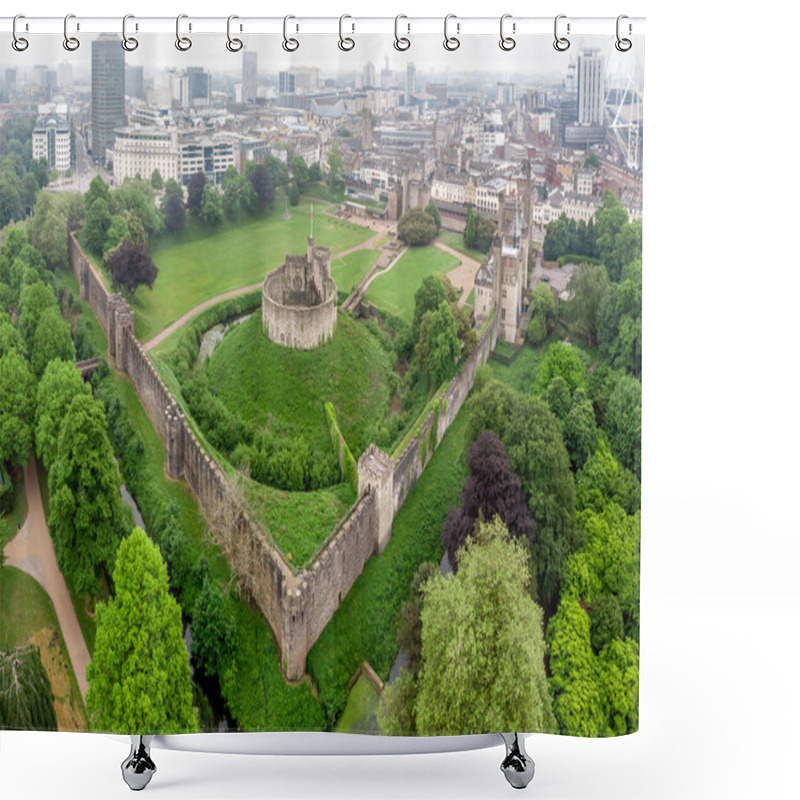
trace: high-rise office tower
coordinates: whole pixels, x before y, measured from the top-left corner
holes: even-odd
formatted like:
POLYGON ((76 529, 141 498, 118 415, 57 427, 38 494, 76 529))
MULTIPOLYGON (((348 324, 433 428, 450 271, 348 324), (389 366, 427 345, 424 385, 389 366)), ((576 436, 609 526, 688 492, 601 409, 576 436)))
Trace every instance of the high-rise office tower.
POLYGON ((104 163, 107 149, 112 149, 115 137, 114 129, 125 125, 125 70, 124 51, 117 36, 108 34, 100 36, 92 42, 92 70, 91 74, 92 88, 92 150, 94 159, 104 163))
POLYGON ((604 121, 604 59, 600 52, 595 50, 585 50, 578 56, 577 65, 577 86, 578 124, 585 124, 602 125, 604 121))
POLYGON ((143 99, 144 95, 143 76, 143 66, 126 66, 125 73, 125 87, 127 96, 132 98, 143 99))
POLYGON ((279 94, 295 94, 295 75, 289 71, 279 71, 279 94))
POLYGON ((257 53, 252 51, 247 51, 243 53, 242 68, 242 103, 255 103, 257 95, 257 53))
POLYGON ((211 98, 211 75, 205 72, 202 67, 188 67, 186 71, 188 82, 188 99, 190 105, 209 105, 211 98))
POLYGON ((375 86, 375 65, 371 62, 367 62, 363 69, 363 86, 366 88, 371 88, 375 86))
POLYGON ((406 94, 405 105, 411 105, 411 95, 416 92, 416 69, 414 63, 410 62, 407 66, 406 87, 406 94))

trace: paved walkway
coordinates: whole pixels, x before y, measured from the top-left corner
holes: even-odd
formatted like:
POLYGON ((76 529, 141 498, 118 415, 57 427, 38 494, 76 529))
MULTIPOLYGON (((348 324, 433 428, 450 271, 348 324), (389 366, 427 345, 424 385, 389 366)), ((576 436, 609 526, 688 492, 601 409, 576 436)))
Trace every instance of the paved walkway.
POLYGON ((454 287, 462 290, 458 305, 462 307, 466 304, 468 298, 475 284, 475 276, 480 266, 480 262, 460 252, 453 249, 438 240, 432 243, 441 250, 453 256, 459 260, 460 264, 456 267, 448 272, 447 276, 454 287))
POLYGON ((90 658, 64 578, 58 567, 52 541, 45 518, 35 461, 32 455, 25 469, 25 483, 28 508, 28 516, 19 533, 4 549, 8 564, 29 574, 46 590, 53 603, 81 693, 84 699, 88 688, 86 671, 90 658))

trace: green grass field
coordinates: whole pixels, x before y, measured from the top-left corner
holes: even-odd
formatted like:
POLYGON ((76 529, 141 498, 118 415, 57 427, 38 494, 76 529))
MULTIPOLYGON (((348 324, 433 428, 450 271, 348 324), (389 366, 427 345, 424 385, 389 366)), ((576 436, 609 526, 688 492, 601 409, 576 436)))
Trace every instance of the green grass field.
MULTIPOLYGON (((310 204, 305 203, 291 209, 291 219, 284 221, 281 209, 275 208, 268 216, 234 225, 224 224, 216 231, 208 231, 191 219, 185 230, 177 239, 167 234, 151 242, 151 254, 160 271, 152 291, 142 287, 137 293, 134 305, 137 337, 144 343, 182 315, 204 301, 228 291, 259 282, 270 272, 282 264, 287 253, 305 253, 310 229, 310 204)), ((330 247, 333 255, 369 239, 373 234, 372 230, 323 214, 317 204, 314 215, 314 237, 317 244, 330 247)))
POLYGON ((524 344, 522 350, 512 364, 507 366, 497 361, 490 359, 488 363, 495 378, 521 391, 531 392, 533 387, 536 375, 543 353, 543 348, 534 348, 524 344))
POLYGON ((479 262, 481 262, 485 256, 481 251, 469 248, 464 245, 463 236, 464 235, 450 231, 441 230, 436 239, 445 245, 479 262))
POLYGON ((338 290, 350 294, 378 257, 381 252, 374 250, 359 250, 331 262, 331 273, 338 290))
POLYGON ((373 734, 379 732, 376 717, 377 710, 380 703, 380 697, 371 683, 365 676, 361 675, 351 689, 346 706, 334 730, 337 733, 373 734))
POLYGON ((417 248, 409 248, 403 256, 386 272, 375 279, 368 288, 365 299, 378 307, 404 319, 409 323, 413 322, 414 306, 414 294, 426 275, 446 273, 458 266, 460 262, 454 257, 433 246, 417 248))
POLYGON ((378 341, 365 326, 346 315, 339 314, 332 342, 320 348, 306 351, 287 348, 274 343, 262 332, 260 315, 255 315, 230 331, 218 346, 207 366, 212 388, 231 411, 242 420, 264 427, 272 426, 276 421, 293 435, 303 435, 312 448, 328 450, 332 447, 324 413, 324 401, 333 402, 342 432, 356 458, 361 451, 362 436, 369 423, 388 415, 390 398, 387 379, 391 369, 388 357, 378 341))
POLYGON ((27 504, 24 475, 21 475, 20 479, 14 485, 14 506, 9 512, 0 516, 0 550, 17 535, 18 529, 18 523, 23 524, 27 516, 27 504))

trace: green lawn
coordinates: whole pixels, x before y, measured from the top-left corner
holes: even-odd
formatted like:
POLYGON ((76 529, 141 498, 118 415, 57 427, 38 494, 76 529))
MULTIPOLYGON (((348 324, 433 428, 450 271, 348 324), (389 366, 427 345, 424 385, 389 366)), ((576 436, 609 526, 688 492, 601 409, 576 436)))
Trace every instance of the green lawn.
POLYGON ((362 674, 351 689, 346 706, 334 730, 337 733, 373 734, 379 732, 376 717, 377 710, 380 703, 380 696, 367 678, 362 674))
POLYGON ((485 256, 481 251, 466 247, 463 241, 463 235, 450 231, 441 230, 437 237, 443 244, 481 263, 485 256))
POLYGON ((27 516, 27 502, 24 478, 24 474, 20 474, 20 478, 14 485, 14 506, 8 513, 0 516, 0 550, 17 535, 18 529, 18 523, 23 524, 27 516))
MULTIPOLYGON (((153 290, 142 288, 137 292, 134 304, 137 337, 144 343, 182 315, 204 301, 225 292, 262 281, 266 274, 282 264, 287 253, 300 254, 305 252, 310 229, 310 205, 305 203, 291 209, 291 219, 284 221, 282 210, 275 208, 268 216, 234 225, 225 224, 215 231, 206 231, 193 219, 178 239, 165 234, 151 243, 151 254, 160 271, 153 290)), ((369 239, 373 234, 372 230, 323 214, 318 206, 314 215, 314 237, 317 244, 330 247, 334 255, 369 239)))
POLYGON ((544 351, 543 348, 534 348, 524 344, 522 351, 510 366, 506 366, 494 360, 490 359, 488 363, 495 377, 516 389, 527 392, 531 392, 539 365, 544 351))
POLYGON ((309 653, 307 669, 316 685, 330 726, 338 720, 347 703, 347 683, 365 659, 385 681, 398 650, 397 625, 401 604, 407 597, 414 574, 422 561, 439 561, 444 551, 441 533, 449 509, 459 505, 461 488, 467 474, 465 458, 468 411, 462 408, 393 521, 392 536, 383 554, 371 559, 309 653))
POLYGON ((388 378, 391 368, 388 355, 365 325, 344 314, 339 314, 332 342, 314 350, 295 350, 274 343, 263 333, 261 317, 257 315, 230 330, 216 349, 208 364, 208 373, 212 389, 239 419, 264 427, 277 425, 294 436, 301 435, 308 440, 312 450, 319 449, 329 450, 332 446, 324 413, 324 401, 333 402, 343 435, 357 459, 361 451, 362 435, 371 421, 387 417, 390 399, 388 378))
POLYGON ((337 289, 348 294, 353 290, 368 271, 378 257, 381 252, 374 250, 359 250, 331 262, 331 273, 337 285, 337 289))
POLYGON ((425 276, 433 274, 443 274, 460 265, 457 259, 433 246, 409 248, 401 258, 386 272, 375 279, 368 288, 365 299, 379 307, 411 323, 413 319, 414 309, 414 295, 425 276))

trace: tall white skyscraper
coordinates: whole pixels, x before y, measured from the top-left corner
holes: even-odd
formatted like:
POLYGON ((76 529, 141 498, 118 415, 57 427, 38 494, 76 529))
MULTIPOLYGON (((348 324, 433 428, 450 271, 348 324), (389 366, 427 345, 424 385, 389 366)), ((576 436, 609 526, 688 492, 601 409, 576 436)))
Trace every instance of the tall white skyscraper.
POLYGON ((243 53, 242 70, 242 102, 246 104, 255 102, 257 95, 257 53, 253 51, 247 51, 243 53))
POLYGON ((577 69, 577 85, 578 123, 585 124, 602 125, 604 121, 604 78, 605 66, 603 57, 597 50, 585 50, 578 56, 577 69))
POLYGON ((363 87, 373 87, 376 85, 375 80, 376 73, 374 64, 371 62, 367 62, 363 70, 363 87))

